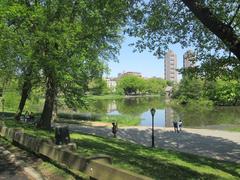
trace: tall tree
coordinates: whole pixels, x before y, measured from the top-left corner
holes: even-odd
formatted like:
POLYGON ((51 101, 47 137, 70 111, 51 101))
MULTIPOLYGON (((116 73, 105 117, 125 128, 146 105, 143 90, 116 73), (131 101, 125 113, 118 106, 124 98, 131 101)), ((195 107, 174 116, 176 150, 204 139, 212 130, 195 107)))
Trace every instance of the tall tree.
POLYGON ((6 65, 0 68, 4 71, 8 70, 8 76, 11 75, 16 79, 18 79, 19 84, 21 93, 21 97, 16 115, 16 119, 19 120, 21 115, 34 83, 39 81, 36 75, 38 74, 39 70, 32 53, 32 46, 34 38, 33 34, 35 30, 35 26, 33 26, 34 16, 36 20, 36 12, 32 10, 33 4, 31 1, 18 1, 17 3, 14 1, 8 1, 4 0, 0 2, 1 35, 0 44, 3 48, 2 49, 1 64, 6 65))
POLYGON ((121 37, 119 33, 122 25, 125 24, 126 10, 129 5, 127 1, 119 0, 110 1, 106 0, 100 1, 76 0, 41 0, 37 1, 27 0, 9 1, 5 0, 1 2, 1 9, 5 9, 5 13, 7 20, 3 24, 7 22, 7 27, 14 30, 12 32, 19 37, 23 37, 22 41, 26 46, 28 50, 24 57, 21 52, 12 51, 16 53, 16 57, 21 57, 20 60, 27 62, 26 67, 34 62, 33 72, 39 75, 46 84, 45 102, 42 114, 38 126, 48 130, 51 126, 51 119, 55 100, 58 93, 65 96, 66 104, 73 106, 78 105, 84 102, 82 98, 87 87, 87 82, 94 77, 99 77, 103 70, 102 65, 105 60, 116 58, 116 55, 120 46, 121 37), (10 26, 8 22, 11 22, 10 26))
POLYGON ((102 70, 99 65, 105 60, 110 58, 114 58, 117 51, 118 44, 120 39, 119 33, 120 27, 124 22, 126 7, 125 1, 110 1, 106 0, 101 2, 97 1, 91 2, 85 0, 79 1, 65 1, 58 0, 54 1, 48 1, 44 7, 44 15, 47 21, 43 23, 43 35, 39 40, 38 54, 40 54, 40 59, 43 59, 42 64, 44 73, 46 77, 46 98, 42 115, 38 126, 43 128, 50 129, 53 108, 55 98, 58 92, 62 91, 67 97, 68 102, 75 103, 79 103, 84 94, 84 90, 89 78, 96 76, 102 70), (67 81, 63 78, 68 78, 67 81))

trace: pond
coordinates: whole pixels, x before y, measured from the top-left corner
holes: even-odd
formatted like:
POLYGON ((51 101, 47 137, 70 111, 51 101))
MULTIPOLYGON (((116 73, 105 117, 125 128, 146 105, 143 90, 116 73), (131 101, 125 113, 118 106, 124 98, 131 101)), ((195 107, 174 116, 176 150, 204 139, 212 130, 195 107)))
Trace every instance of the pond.
MULTIPOLYGON (((236 126, 240 127, 240 107, 216 107, 208 108, 210 107, 190 106, 177 106, 171 107, 166 105, 165 101, 165 97, 155 96, 157 97, 131 97, 122 99, 108 100, 95 100, 90 102, 88 111, 98 114, 106 114, 114 116, 121 115, 126 115, 136 117, 140 117, 139 126, 151 126, 152 121, 151 117, 150 108, 156 108, 155 121, 155 126, 162 127, 172 127, 172 122, 175 120, 183 120, 185 127, 190 127, 205 128, 203 127, 213 128, 223 126, 229 126, 233 127, 236 126)), ((80 111, 84 112, 84 110, 80 110, 80 111)))

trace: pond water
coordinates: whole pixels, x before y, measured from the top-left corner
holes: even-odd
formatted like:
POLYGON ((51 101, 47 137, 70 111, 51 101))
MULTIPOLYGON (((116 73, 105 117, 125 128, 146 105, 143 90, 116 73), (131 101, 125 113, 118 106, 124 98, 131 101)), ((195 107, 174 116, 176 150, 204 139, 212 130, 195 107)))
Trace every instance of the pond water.
POLYGON ((136 116, 141 118, 141 121, 139 122, 139 126, 151 126, 152 121, 151 117, 150 108, 156 108, 155 121, 155 126, 162 127, 172 127, 172 122, 175 120, 183 120, 185 127, 197 127, 201 128, 206 127, 225 126, 235 127, 236 126, 240 127, 240 107, 216 107, 208 108, 210 107, 192 106, 178 106, 170 107, 166 105, 165 101, 165 97, 130 97, 128 98, 112 100, 95 100, 90 102, 88 111, 99 114, 118 115, 136 116))

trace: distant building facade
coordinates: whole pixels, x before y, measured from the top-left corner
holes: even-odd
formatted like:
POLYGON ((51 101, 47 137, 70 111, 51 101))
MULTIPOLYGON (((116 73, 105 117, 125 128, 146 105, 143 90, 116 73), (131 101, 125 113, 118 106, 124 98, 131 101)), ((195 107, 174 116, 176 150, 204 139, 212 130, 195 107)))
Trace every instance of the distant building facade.
POLYGON ((165 54, 164 61, 164 65, 165 75, 165 79, 168 80, 172 81, 177 82, 177 57, 175 53, 171 50, 170 50, 165 54))
POLYGON ((184 52, 183 59, 183 68, 194 67, 195 66, 194 62, 196 57, 195 56, 194 52, 192 50, 188 50, 185 54, 184 52))
POLYGON ((123 76, 130 75, 139 76, 137 77, 142 77, 142 74, 138 72, 132 72, 128 71, 130 72, 126 72, 120 73, 118 74, 118 78, 122 77, 123 76))
POLYGON ((113 92, 117 91, 116 90, 117 82, 117 78, 108 78, 104 79, 106 80, 108 88, 113 92))
POLYGON ((129 75, 134 75, 140 77, 142 77, 141 73, 137 72, 122 72, 124 73, 120 73, 119 72, 118 77, 112 78, 105 78, 105 80, 107 83, 108 88, 113 92, 117 91, 116 90, 117 83, 118 79, 119 79, 124 76, 129 75))

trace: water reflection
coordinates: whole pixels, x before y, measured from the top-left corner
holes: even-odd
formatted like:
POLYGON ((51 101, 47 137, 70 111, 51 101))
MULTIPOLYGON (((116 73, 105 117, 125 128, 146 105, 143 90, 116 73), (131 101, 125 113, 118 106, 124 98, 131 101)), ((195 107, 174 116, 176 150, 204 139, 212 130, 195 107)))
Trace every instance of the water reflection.
POLYGON ((116 115, 120 115, 137 116, 141 118, 140 126, 151 126, 151 115, 150 110, 153 106, 157 110, 155 116, 155 125, 162 127, 171 127, 174 120, 183 120, 185 127, 201 127, 212 126, 222 124, 240 125, 240 107, 217 107, 213 108, 197 106, 178 106, 168 107, 166 106, 164 97, 134 97, 130 98, 111 100, 96 100, 89 102, 89 108, 80 110, 78 111, 84 112, 88 111, 89 112, 100 114, 116 115))
MULTIPOLYGON (((158 127, 164 127, 166 126, 165 111, 164 109, 157 109, 155 115, 154 121, 154 125, 158 127)), ((152 119, 150 112, 150 108, 148 111, 141 114, 141 121, 139 125, 142 126, 148 126, 152 125, 151 122, 152 124, 151 117, 152 119)))

